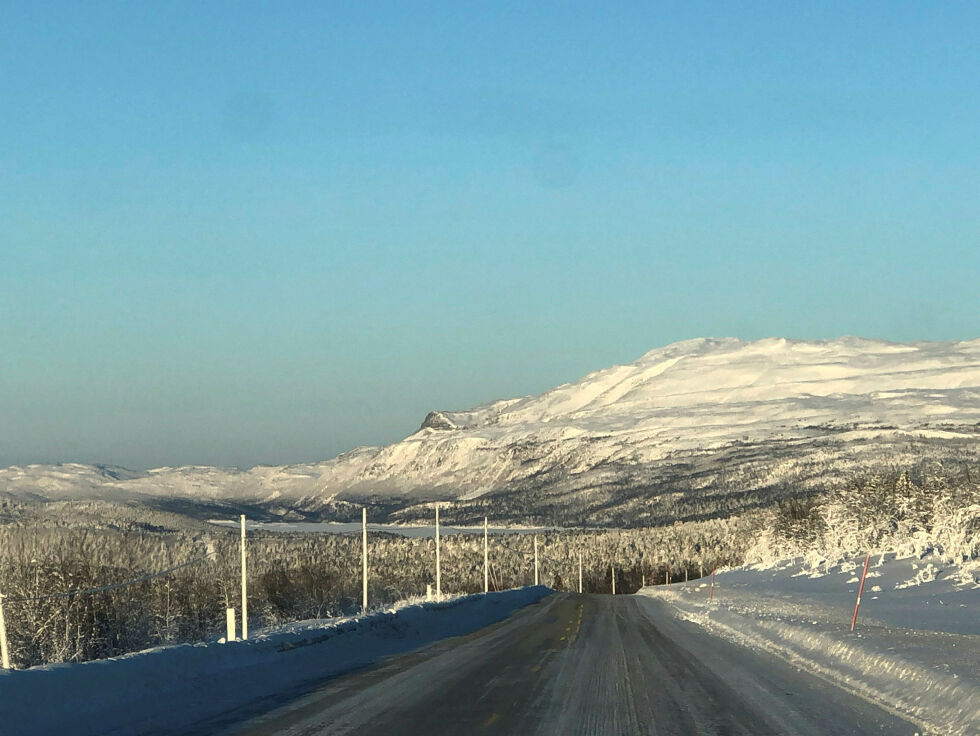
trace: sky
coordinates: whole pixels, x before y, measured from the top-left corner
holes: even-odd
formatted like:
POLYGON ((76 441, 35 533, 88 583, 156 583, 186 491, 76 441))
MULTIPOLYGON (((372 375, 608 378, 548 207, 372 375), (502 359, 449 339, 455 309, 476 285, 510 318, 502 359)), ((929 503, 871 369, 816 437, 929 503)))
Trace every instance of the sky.
POLYGON ((849 334, 900 341, 980 338, 980 4, 963 2, 330 3, 326 2, 8 2, 0 8, 0 465, 74 461, 140 468, 187 464, 241 466, 317 461, 359 445, 391 443, 415 431, 429 410, 467 408, 493 399, 534 394, 671 342, 701 336, 828 338, 849 334))

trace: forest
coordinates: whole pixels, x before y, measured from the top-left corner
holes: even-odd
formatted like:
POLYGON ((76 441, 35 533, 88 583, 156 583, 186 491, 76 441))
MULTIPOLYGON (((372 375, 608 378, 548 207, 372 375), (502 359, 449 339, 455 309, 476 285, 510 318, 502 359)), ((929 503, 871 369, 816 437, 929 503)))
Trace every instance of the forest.
MULTIPOLYGON (((225 608, 240 606, 240 552, 238 531, 172 513, 109 501, 29 503, 6 501, 0 507, 0 582, 12 663, 19 668, 55 662, 81 662, 168 644, 214 640, 224 634, 225 608), (178 567, 171 572, 142 580, 145 575, 178 567)), ((585 592, 610 592, 612 573, 619 593, 634 592, 643 581, 653 584, 710 574, 711 568, 790 557, 833 559, 863 551, 937 552, 959 562, 980 559, 980 467, 956 466, 955 471, 939 466, 888 468, 848 478, 834 489, 733 516, 660 525, 644 529, 557 529, 537 535, 541 582, 557 590, 577 590, 580 555, 585 592)), ((361 540, 359 534, 250 532, 248 537, 249 631, 290 621, 350 614, 359 610, 361 591, 361 540)), ((378 607, 424 594, 436 576, 434 540, 383 533, 369 534, 369 606, 378 607)), ((441 540, 443 594, 462 594, 483 591, 483 536, 450 534, 441 540)), ((534 576, 533 536, 514 533, 490 537, 490 586, 493 590, 532 584, 534 576)))

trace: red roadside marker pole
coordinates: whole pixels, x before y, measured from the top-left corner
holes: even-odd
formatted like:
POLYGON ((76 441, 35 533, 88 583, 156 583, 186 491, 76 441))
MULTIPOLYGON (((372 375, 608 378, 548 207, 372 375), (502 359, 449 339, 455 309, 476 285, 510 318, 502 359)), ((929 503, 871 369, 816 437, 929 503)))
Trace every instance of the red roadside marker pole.
POLYGON ((855 607, 852 619, 850 630, 853 631, 855 628, 864 587, 870 561, 870 553, 868 553, 865 563, 861 579, 858 593, 855 607))
POLYGON ((709 596, 709 600, 713 600, 713 595, 715 584, 715 577, 716 565, 713 565, 712 571, 710 591, 709 596))

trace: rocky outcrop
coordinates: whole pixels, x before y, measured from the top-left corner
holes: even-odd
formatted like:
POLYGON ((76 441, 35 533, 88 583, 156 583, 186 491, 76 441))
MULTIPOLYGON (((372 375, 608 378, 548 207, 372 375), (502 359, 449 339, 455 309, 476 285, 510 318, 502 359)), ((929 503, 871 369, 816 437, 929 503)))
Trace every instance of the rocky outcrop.
POLYGON ((454 423, 443 413, 439 411, 431 411, 425 418, 419 430, 429 429, 440 430, 454 430, 459 427, 454 423))

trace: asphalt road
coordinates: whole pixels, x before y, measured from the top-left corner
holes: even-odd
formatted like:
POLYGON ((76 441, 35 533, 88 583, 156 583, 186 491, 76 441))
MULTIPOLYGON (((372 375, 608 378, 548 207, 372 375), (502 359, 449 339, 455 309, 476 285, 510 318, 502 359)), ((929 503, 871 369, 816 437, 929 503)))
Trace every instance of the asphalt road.
POLYGON ((387 660, 374 668, 329 681, 317 690, 222 732, 231 736, 302 736, 351 734, 389 736, 432 736, 444 734, 597 735, 668 734, 790 735, 883 734, 913 736, 916 727, 855 696, 772 657, 723 641, 671 616, 658 601, 641 597, 556 594, 496 625, 466 637, 444 641, 420 651, 387 660))

